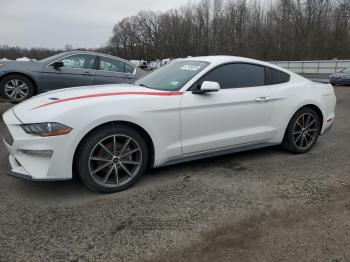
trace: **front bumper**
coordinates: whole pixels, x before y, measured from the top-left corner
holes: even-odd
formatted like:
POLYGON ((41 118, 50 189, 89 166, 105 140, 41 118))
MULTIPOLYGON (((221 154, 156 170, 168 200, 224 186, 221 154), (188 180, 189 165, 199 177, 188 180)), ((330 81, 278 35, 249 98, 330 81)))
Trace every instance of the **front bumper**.
POLYGON ((329 132, 333 125, 335 117, 335 114, 333 113, 331 113, 325 120, 323 124, 322 130, 321 131, 321 135, 322 135, 329 132))
MULTIPOLYGON (((14 177, 30 181, 56 181, 67 180, 70 178, 63 178, 59 177, 57 178, 53 178, 49 176, 44 177, 42 176, 33 176, 29 173, 27 171, 18 161, 15 157, 13 151, 13 150, 9 144, 4 140, 4 143, 8 151, 12 153, 9 154, 9 162, 12 169, 7 172, 6 174, 14 177)), ((35 164, 35 160, 33 164, 35 164)))
POLYGON ((3 116, 4 122, 8 129, 8 131, 13 138, 12 144, 8 138, 3 138, 3 141, 9 154, 9 162, 12 169, 6 174, 27 180, 38 181, 61 180, 67 180, 72 178, 72 165, 73 155, 71 147, 74 133, 55 137, 41 137, 25 133, 21 126, 21 123, 10 108, 3 116))

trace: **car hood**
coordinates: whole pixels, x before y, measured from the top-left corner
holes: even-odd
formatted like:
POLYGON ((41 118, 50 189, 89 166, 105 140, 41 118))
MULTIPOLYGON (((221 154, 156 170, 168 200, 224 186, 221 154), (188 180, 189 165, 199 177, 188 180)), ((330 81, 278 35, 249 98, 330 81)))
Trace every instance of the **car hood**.
POLYGON ((21 122, 28 123, 54 121, 58 116, 72 110, 84 107, 90 110, 98 107, 100 104, 108 102, 116 103, 122 100, 140 100, 135 103, 129 103, 136 106, 144 99, 150 99, 155 96, 168 96, 182 94, 179 92, 173 92, 156 90, 134 85, 126 84, 116 84, 114 85, 104 85, 80 87, 70 88, 53 91, 36 96, 13 107, 14 113, 21 122))

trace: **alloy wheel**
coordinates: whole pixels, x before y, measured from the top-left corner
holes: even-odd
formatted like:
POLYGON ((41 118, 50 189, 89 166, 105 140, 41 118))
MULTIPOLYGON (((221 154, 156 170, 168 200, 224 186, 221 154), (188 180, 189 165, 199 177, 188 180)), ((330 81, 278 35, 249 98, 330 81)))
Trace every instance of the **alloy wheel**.
POLYGON ((5 83, 4 89, 6 96, 11 99, 16 101, 20 101, 24 99, 28 96, 29 90, 28 84, 21 80, 17 79, 12 79, 5 83))
POLYGON ((89 157, 89 171, 92 178, 99 184, 109 187, 117 187, 128 183, 138 172, 141 167, 142 159, 142 152, 140 147, 136 141, 129 136, 119 134, 121 135, 114 135, 101 139, 93 148, 89 157))
POLYGON ((306 149, 310 147, 314 142, 317 139, 318 125, 317 121, 314 115, 310 113, 305 113, 301 115, 300 115, 296 121, 294 125, 293 132, 293 141, 296 147, 300 149, 306 149))

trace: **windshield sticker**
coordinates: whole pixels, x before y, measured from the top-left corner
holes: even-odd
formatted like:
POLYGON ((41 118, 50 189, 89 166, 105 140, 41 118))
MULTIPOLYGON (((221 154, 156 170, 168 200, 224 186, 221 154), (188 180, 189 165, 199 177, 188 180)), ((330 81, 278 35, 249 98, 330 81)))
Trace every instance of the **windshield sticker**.
POLYGON ((196 71, 201 68, 201 66, 193 65, 185 65, 183 66, 179 69, 185 70, 196 71))
POLYGON ((177 81, 172 81, 170 84, 174 86, 176 86, 180 83, 177 81))

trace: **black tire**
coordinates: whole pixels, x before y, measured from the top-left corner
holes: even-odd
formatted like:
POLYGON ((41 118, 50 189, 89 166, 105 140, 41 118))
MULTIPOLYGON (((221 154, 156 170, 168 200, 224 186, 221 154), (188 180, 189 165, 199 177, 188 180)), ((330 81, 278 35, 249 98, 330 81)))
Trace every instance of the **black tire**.
MULTIPOLYGON (((290 121, 286 130, 282 144, 283 148, 290 152, 294 154, 301 154, 310 151, 317 141, 320 131, 321 126, 320 119, 318 115, 313 108, 305 107, 299 110, 295 113, 290 121), (301 128, 299 123, 304 116, 305 122, 310 115, 310 119, 314 119, 315 121, 309 129, 305 128, 301 128), (307 140, 309 138, 309 144, 308 144, 307 140), (299 139, 303 139, 302 141, 299 139)), ((305 124, 306 128, 309 125, 305 124)))
POLYGON ((92 190, 104 193, 111 193, 121 191, 126 189, 133 185, 141 176, 145 171, 148 165, 148 160, 149 158, 147 145, 143 137, 136 131, 128 126, 120 125, 108 125, 94 131, 84 139, 77 153, 76 164, 79 174, 83 182, 92 190), (97 152, 105 158, 112 158, 109 153, 117 154, 116 151, 120 149, 120 153, 123 149, 124 144, 129 137, 130 148, 124 148, 126 155, 136 148, 139 148, 140 150, 129 155, 128 158, 139 158, 135 160, 131 159, 132 160, 123 160, 123 156, 118 157, 114 156, 109 165, 97 172, 95 171, 106 164, 108 164, 106 160, 101 161, 97 160, 90 160, 93 158, 102 158, 101 156, 92 156, 97 152), (125 167, 134 168, 132 164, 117 164, 123 161, 130 162, 138 162, 140 163, 135 170, 133 176, 128 175, 125 171, 125 167), (122 177, 124 173, 125 180, 116 185, 122 177), (102 143, 107 148, 107 152, 100 144, 102 143), (109 174, 110 174, 106 182, 102 181, 109 174), (91 165, 96 164, 96 168, 92 169, 91 165), (123 138, 125 138, 125 142, 118 140, 123 138), (133 154, 139 154, 139 157, 133 154), (111 168, 113 164, 115 169, 111 168), (112 169, 111 173, 108 172, 112 169), (96 172, 96 174, 91 173, 96 172))
POLYGON ((22 75, 16 74, 10 74, 12 75, 5 76, 0 82, 0 93, 2 97, 10 102, 14 103, 18 103, 30 98, 31 97, 35 94, 35 87, 33 83, 29 78, 22 75), (23 83, 22 87, 21 88, 18 84, 18 87, 13 87, 24 93, 26 95, 24 95, 18 91, 17 91, 16 95, 10 96, 12 92, 8 90, 4 87, 8 84, 12 85, 13 81, 17 81, 17 83, 23 83))

